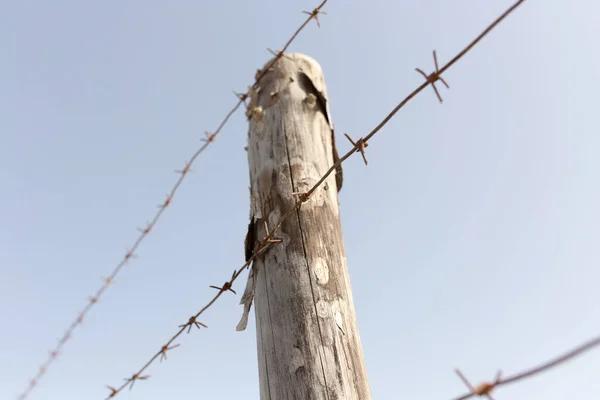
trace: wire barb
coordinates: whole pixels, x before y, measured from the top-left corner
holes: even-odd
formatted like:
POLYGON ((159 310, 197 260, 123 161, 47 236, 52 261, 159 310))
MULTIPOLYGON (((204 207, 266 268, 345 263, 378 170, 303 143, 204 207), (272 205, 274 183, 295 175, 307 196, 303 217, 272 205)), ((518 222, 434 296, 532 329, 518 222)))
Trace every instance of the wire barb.
POLYGON ((481 396, 486 396, 490 400, 495 400, 491 395, 492 391, 495 387, 501 380, 501 371, 498 371, 494 383, 490 383, 486 381, 482 383, 475 387, 474 388, 471 384, 458 368, 454 370, 455 372, 467 387, 474 395, 481 396))
POLYGON ((320 10, 320 8, 316 8, 311 12, 307 11, 303 11, 301 12, 310 16, 309 18, 315 20, 317 24, 318 28, 320 28, 319 14, 327 15, 327 12, 323 11, 320 10))
POLYGON ((175 172, 179 174, 184 175, 190 172, 194 172, 191 169, 191 164, 188 162, 186 162, 184 168, 180 170, 175 170, 175 172))
MULTIPOLYGON (((59 345, 62 345, 70 339, 71 335, 71 334, 68 330, 59 341, 59 345)), ((90 303, 93 303, 91 300, 90 301, 90 303)))
POLYGON ((167 359, 167 351, 171 350, 180 346, 180 344, 177 344, 170 347, 168 345, 163 345, 160 351, 161 356, 160 358, 160 362, 167 359))
POLYGON ((267 52, 268 51, 277 58, 279 58, 284 57, 289 60, 293 60, 292 59, 290 56, 284 54, 283 51, 279 50, 273 50, 269 48, 267 48, 267 52))
POLYGON ((143 237, 144 236, 151 232, 152 226, 152 224, 148 222, 145 228, 139 228, 138 226, 137 230, 142 233, 143 237))
POLYGON ((113 277, 105 277, 107 278, 103 278, 105 288, 111 285, 112 284, 116 283, 113 277))
POLYGON ((307 202, 312 196, 314 193, 314 191, 302 192, 304 191, 297 191, 290 193, 295 196, 298 196, 300 205, 301 204, 307 202))
POLYGON ((133 258, 133 259, 138 257, 134 254, 132 250, 126 250, 126 253, 124 257, 123 263, 126 263, 133 258))
POLYGON ((167 194, 165 201, 161 204, 157 205, 158 208, 162 210, 166 209, 171 203, 172 198, 171 195, 167 194))
POLYGON ((234 270, 230 281, 225 282, 222 287, 214 286, 212 285, 208 287, 213 288, 220 291, 221 292, 230 291, 237 295, 236 291, 232 289, 233 281, 235 278, 236 274, 236 270, 234 270))
POLYGON ((269 244, 278 243, 282 242, 282 239, 278 238, 273 238, 272 235, 275 231, 274 230, 271 234, 269 231, 268 225, 266 221, 264 221, 265 237, 263 238, 263 242, 265 242, 267 246, 269 244))
POLYGON ((187 323, 179 326, 179 328, 183 328, 184 331, 187 326, 188 330, 188 335, 190 332, 192 327, 195 326, 200 330, 201 326, 207 328, 207 325, 206 325, 201 322, 197 321, 197 315, 190 317, 187 323))
POLYGON ((368 147, 368 144, 362 136, 357 142, 353 141, 347 133, 344 133, 345 137, 349 140, 356 150, 356 152, 360 152, 364 161, 365 165, 368 165, 368 162, 366 158, 365 151, 366 147, 368 147))
POLYGON ((441 104, 443 100, 436 86, 435 87, 435 83, 439 80, 449 89, 450 88, 446 81, 441 77, 441 73, 438 66, 436 51, 434 49, 433 55, 435 67, 435 71, 428 75, 419 68, 416 68, 416 71, 423 75, 424 77, 434 90, 441 104))
POLYGON ((146 380, 150 377, 149 375, 141 376, 140 375, 136 373, 137 374, 133 374, 131 378, 124 378, 124 379, 129 386, 130 391, 132 389, 135 382, 135 381, 140 380, 146 380))
POLYGON ((207 138, 203 138, 200 140, 206 143, 213 143, 216 137, 216 133, 206 131, 204 132, 206 137, 207 138))
POLYGON ((248 109, 248 105, 246 101, 249 96, 249 94, 248 92, 244 93, 239 93, 235 91, 233 91, 234 94, 243 105, 247 112, 248 109))
POLYGON ((111 386, 108 386, 107 384, 106 388, 108 388, 111 392, 108 398, 112 398, 116 396, 118 392, 118 390, 111 386))
POLYGON ((239 93, 235 91, 233 91, 234 95, 240 100, 244 102, 247 100, 248 94, 249 93, 239 93))

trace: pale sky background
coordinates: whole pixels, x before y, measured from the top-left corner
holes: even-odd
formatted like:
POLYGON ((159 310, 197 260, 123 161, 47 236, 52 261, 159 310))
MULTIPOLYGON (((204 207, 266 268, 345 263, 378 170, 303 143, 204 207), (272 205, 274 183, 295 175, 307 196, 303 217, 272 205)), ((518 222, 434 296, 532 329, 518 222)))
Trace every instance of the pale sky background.
MULTIPOLYGON (((368 168, 358 156, 345 162, 345 183, 340 195, 342 222, 356 308, 373 399, 449 399, 467 391, 452 369, 459 366, 473 382, 492 378, 499 367, 508 375, 546 360, 600 334, 600 245, 600 124, 598 116, 600 89, 600 4, 595 1, 528 1, 445 75, 452 89, 440 89, 445 101, 440 105, 430 87, 417 97, 370 142, 368 168)), ((150 219, 178 177, 174 174, 198 147, 204 130, 213 130, 236 101, 230 90, 245 91, 257 69, 272 56, 264 48, 280 48, 317 2, 313 0, 275 1, 16 1, 0 0, 0 321, 0 398, 12 399, 24 389, 57 340, 138 235, 135 229, 150 219)), ((223 283, 243 262, 243 243, 248 215, 247 123, 241 111, 200 158, 156 228, 138 250, 139 258, 126 268, 77 332, 29 399, 105 399, 105 385, 117 386, 146 362, 174 332, 215 294, 208 286, 223 283)), ((320 30, 312 23, 290 48, 318 59, 324 71, 341 153, 350 149, 340 133, 363 136, 423 79, 413 68, 432 69, 431 51, 435 48, 442 63, 452 57, 513 2, 509 1, 329 1, 320 30)), ((258 399, 258 375, 253 312, 247 332, 234 331, 242 310, 237 295, 225 295, 202 319, 210 328, 183 337, 167 361, 149 367, 150 379, 119 395, 119 399, 142 400, 187 398, 258 399)), ((496 391, 497 400, 599 398, 600 350, 536 378, 496 391)), ((241 293, 245 277, 235 287, 241 293)))

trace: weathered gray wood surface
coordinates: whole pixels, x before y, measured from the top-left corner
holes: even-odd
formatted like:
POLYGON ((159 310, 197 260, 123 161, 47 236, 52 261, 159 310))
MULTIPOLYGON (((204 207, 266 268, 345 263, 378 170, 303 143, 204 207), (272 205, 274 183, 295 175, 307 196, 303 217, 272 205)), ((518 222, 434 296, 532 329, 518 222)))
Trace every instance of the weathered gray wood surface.
MULTIPOLYGON (((261 400, 371 399, 352 297, 340 221, 337 188, 342 181, 332 174, 327 180, 300 209, 285 221, 276 235, 283 243, 274 244, 254 261, 249 287, 255 286, 255 310, 257 333, 261 400)), ((334 162, 332 134, 324 80, 320 66, 312 58, 298 54, 288 54, 275 63, 259 82, 260 89, 252 94, 248 112, 250 123, 248 146, 251 188, 251 229, 252 247, 265 236, 264 220, 272 227, 286 211, 293 207, 297 198, 292 192, 306 192, 334 162)), ((243 299, 249 310, 248 290, 243 299)), ((237 330, 246 328, 243 317, 237 330)))

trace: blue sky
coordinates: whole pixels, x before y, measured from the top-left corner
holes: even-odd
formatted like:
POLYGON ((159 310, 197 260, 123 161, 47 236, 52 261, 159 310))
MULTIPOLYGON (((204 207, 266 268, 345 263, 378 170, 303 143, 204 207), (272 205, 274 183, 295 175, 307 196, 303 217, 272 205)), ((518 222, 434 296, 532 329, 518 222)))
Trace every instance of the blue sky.
MULTIPOLYGON (((508 374, 546 360, 600 333, 598 279, 600 220, 600 125, 597 108, 600 85, 600 5, 592 2, 528 1, 444 76, 452 89, 442 88, 443 106, 428 87, 370 142, 367 168, 357 156, 344 163, 345 181, 340 195, 342 223, 359 326, 374 399, 448 399, 466 391, 452 370, 458 366, 474 382, 492 378, 499 367, 508 374)), ((271 57, 265 47, 280 48, 317 1, 196 2, 190 1, 19 2, 3 0, 0 5, 0 288, 2 399, 19 394, 58 339, 138 235, 135 229, 150 219, 177 177, 175 173, 199 146, 204 130, 213 130, 235 102, 231 89, 242 91, 252 82, 255 70, 271 57)), ((247 122, 240 111, 198 161, 154 231, 75 334, 30 399, 104 399, 107 385, 118 385, 140 367, 176 330, 214 294, 208 286, 222 283, 243 261, 243 241, 248 217, 247 122)), ((314 56, 324 69, 340 151, 350 149, 340 133, 362 137, 422 80, 413 68, 432 69, 431 51, 436 48, 441 63, 446 62, 513 2, 458 0, 451 2, 329 1, 320 29, 311 24, 289 50, 314 56)), ((167 361, 149 367, 150 378, 118 398, 151 400, 184 396, 231 399, 258 398, 258 377, 253 314, 247 332, 234 331, 242 310, 238 296, 224 296, 202 319, 210 328, 183 337, 167 361)), ((600 353, 591 353, 544 375, 497 391, 496 399, 591 397, 600 393, 600 353)))

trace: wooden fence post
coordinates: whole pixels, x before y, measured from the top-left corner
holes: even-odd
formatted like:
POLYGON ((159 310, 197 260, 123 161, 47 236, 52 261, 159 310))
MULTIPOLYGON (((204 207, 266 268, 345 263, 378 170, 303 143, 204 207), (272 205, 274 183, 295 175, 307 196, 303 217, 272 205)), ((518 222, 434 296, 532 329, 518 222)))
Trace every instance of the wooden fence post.
MULTIPOLYGON (((331 175, 302 207, 287 219, 275 235, 283 242, 274 244, 255 259, 244 296, 245 312, 237 330, 245 329, 254 291, 261 400, 371 399, 351 290, 341 228, 337 193, 342 181, 340 169, 337 174, 331 175)), ((247 257, 265 235, 265 225, 272 227, 285 212, 294 206, 298 198, 293 192, 306 192, 335 161, 337 156, 322 69, 314 59, 300 54, 286 54, 278 60, 260 80, 257 91, 252 89, 247 114, 250 122, 248 148, 251 189, 251 222, 249 228, 247 257)))

